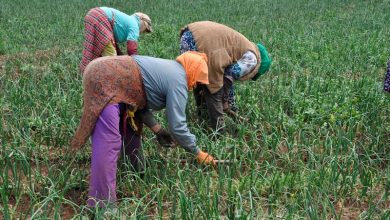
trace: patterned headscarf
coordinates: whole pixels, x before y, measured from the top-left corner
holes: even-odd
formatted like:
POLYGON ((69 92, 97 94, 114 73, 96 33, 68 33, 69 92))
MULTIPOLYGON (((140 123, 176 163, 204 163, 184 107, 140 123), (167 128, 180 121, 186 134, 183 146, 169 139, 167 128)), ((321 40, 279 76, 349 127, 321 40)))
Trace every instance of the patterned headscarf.
POLYGON ((151 20, 148 15, 145 14, 140 12, 138 12, 134 14, 139 17, 141 26, 140 28, 141 32, 140 30, 141 33, 146 32, 152 32, 152 25, 151 20))
POLYGON ((197 84, 195 83, 209 84, 208 76, 207 57, 205 53, 202 53, 194 51, 189 51, 182 54, 176 58, 176 62, 177 60, 184 68, 186 72, 187 76, 187 82, 188 90, 190 90, 197 84))

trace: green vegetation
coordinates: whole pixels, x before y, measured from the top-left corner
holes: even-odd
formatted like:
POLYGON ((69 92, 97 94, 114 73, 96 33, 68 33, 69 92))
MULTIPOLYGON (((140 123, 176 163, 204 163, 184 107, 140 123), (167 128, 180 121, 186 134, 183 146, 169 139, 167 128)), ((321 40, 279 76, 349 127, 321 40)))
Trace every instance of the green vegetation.
POLYGON ((0 78, 0 212, 4 219, 47 218, 59 217, 66 218, 86 216, 88 212, 85 202, 87 193, 90 157, 90 145, 85 146, 76 158, 76 163, 68 170, 69 160, 65 154, 80 118, 82 106, 82 77, 78 71, 83 39, 83 17, 90 8, 103 5, 117 8, 130 14, 137 11, 145 12, 153 19, 154 34, 142 36, 140 43, 140 54, 173 59, 179 54, 179 31, 185 24, 199 20, 212 20, 232 27, 254 41, 262 41, 269 49, 274 61, 270 72, 255 82, 242 83, 236 87, 241 115, 249 119, 251 123, 235 123, 238 129, 237 137, 231 135, 211 141, 212 137, 196 119, 193 100, 189 103, 188 110, 190 128, 197 135, 199 146, 219 158, 235 160, 232 164, 219 166, 217 172, 190 162, 183 165, 179 158, 192 158, 181 149, 161 149, 152 135, 148 131, 143 145, 148 167, 143 179, 124 166, 118 171, 118 209, 127 216, 141 219, 160 218, 197 219, 245 219, 249 218, 324 219, 337 218, 390 219, 390 97, 382 92, 383 80, 386 62, 390 55, 390 1, 336 0, 265 0, 227 1, 207 0, 191 1, 171 0, 149 1, 106 1, 0 0, 0 55, 0 78))

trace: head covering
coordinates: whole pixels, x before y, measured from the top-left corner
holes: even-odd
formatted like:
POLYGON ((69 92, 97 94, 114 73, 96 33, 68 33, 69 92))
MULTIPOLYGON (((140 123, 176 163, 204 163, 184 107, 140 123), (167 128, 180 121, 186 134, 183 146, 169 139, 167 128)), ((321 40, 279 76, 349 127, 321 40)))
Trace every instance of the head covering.
POLYGON ((177 60, 184 68, 187 75, 187 82, 188 90, 190 90, 197 84, 195 83, 209 84, 208 76, 207 57, 205 53, 202 53, 193 51, 189 51, 182 54, 176 58, 176 62, 177 60))
POLYGON ((254 77, 251 79, 256 80, 260 77, 260 76, 264 74, 268 71, 270 67, 272 62, 272 58, 270 57, 268 52, 267 50, 262 44, 258 43, 257 46, 259 50, 261 57, 261 63, 258 71, 254 77))
POLYGON ((151 20, 148 15, 145 14, 140 12, 138 12, 134 14, 139 17, 140 21, 141 29, 140 27, 141 32, 140 30, 141 34, 143 32, 152 32, 152 25, 151 20))

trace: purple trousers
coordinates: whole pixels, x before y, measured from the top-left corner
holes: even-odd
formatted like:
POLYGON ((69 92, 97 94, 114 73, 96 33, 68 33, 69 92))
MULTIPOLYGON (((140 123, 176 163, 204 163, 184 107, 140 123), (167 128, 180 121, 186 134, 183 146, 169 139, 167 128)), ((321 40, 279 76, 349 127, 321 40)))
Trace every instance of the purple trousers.
POLYGON ((91 172, 89 184, 89 192, 87 205, 91 207, 100 206, 100 207, 105 206, 110 203, 115 203, 117 199, 116 194, 116 180, 117 162, 120 154, 124 155, 125 159, 129 159, 132 165, 136 169, 143 169, 143 164, 139 165, 143 162, 141 147, 141 136, 137 135, 131 128, 131 126, 127 126, 126 135, 122 135, 120 124, 121 120, 121 111, 119 103, 105 106, 98 119, 92 135, 92 149, 91 172))

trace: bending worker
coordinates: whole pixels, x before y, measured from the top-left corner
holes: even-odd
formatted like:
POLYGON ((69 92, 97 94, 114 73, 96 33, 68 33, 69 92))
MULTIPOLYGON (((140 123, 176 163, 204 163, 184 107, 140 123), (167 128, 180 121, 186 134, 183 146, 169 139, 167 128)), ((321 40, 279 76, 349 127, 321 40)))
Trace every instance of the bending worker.
POLYGON ((97 202, 102 205, 116 201, 116 177, 117 161, 120 151, 123 150, 126 156, 132 158, 142 158, 141 149, 142 124, 145 124, 158 134, 161 126, 153 119, 148 109, 159 110, 165 108, 170 131, 178 144, 187 151, 195 155, 199 163, 209 165, 215 165, 215 159, 207 153, 202 151, 197 144, 195 135, 190 132, 187 126, 185 110, 188 97, 188 91, 200 84, 208 84, 207 58, 205 54, 196 52, 188 52, 181 55, 175 60, 169 60, 145 56, 116 56, 99 58, 91 62, 85 70, 83 82, 84 90, 83 100, 84 104, 83 112, 80 124, 72 140, 71 145, 74 151, 80 148, 92 134, 92 156, 88 206, 95 206, 97 202), (121 133, 121 128, 125 127, 120 119, 123 104, 126 111, 126 116, 130 117, 130 125, 121 133), (132 143, 121 149, 123 136, 132 139, 132 143), (127 114, 135 111, 135 115, 127 114))
POLYGON ((83 74, 85 68, 88 64, 92 60, 102 56, 109 56, 122 55, 121 51, 119 50, 118 43, 122 43, 127 42, 127 54, 129 55, 138 54, 138 46, 137 42, 140 34, 146 32, 152 32, 151 20, 148 15, 138 12, 130 16, 116 9, 107 7, 98 7, 90 10, 85 17, 84 22, 85 27, 84 31, 85 38, 82 59, 80 65, 80 70, 83 74))
POLYGON ((272 61, 265 47, 259 43, 257 44, 253 43, 240 33, 225 25, 209 21, 202 21, 189 24, 181 30, 180 49, 180 53, 184 53, 188 51, 197 51, 206 53, 208 60, 209 84, 197 87, 194 91, 195 98, 198 109, 198 115, 203 103, 207 106, 208 111, 212 128, 218 130, 223 129, 224 124, 223 115, 223 111, 237 111, 234 94, 233 84, 236 80, 243 81, 251 79, 256 80, 268 71, 272 61))

